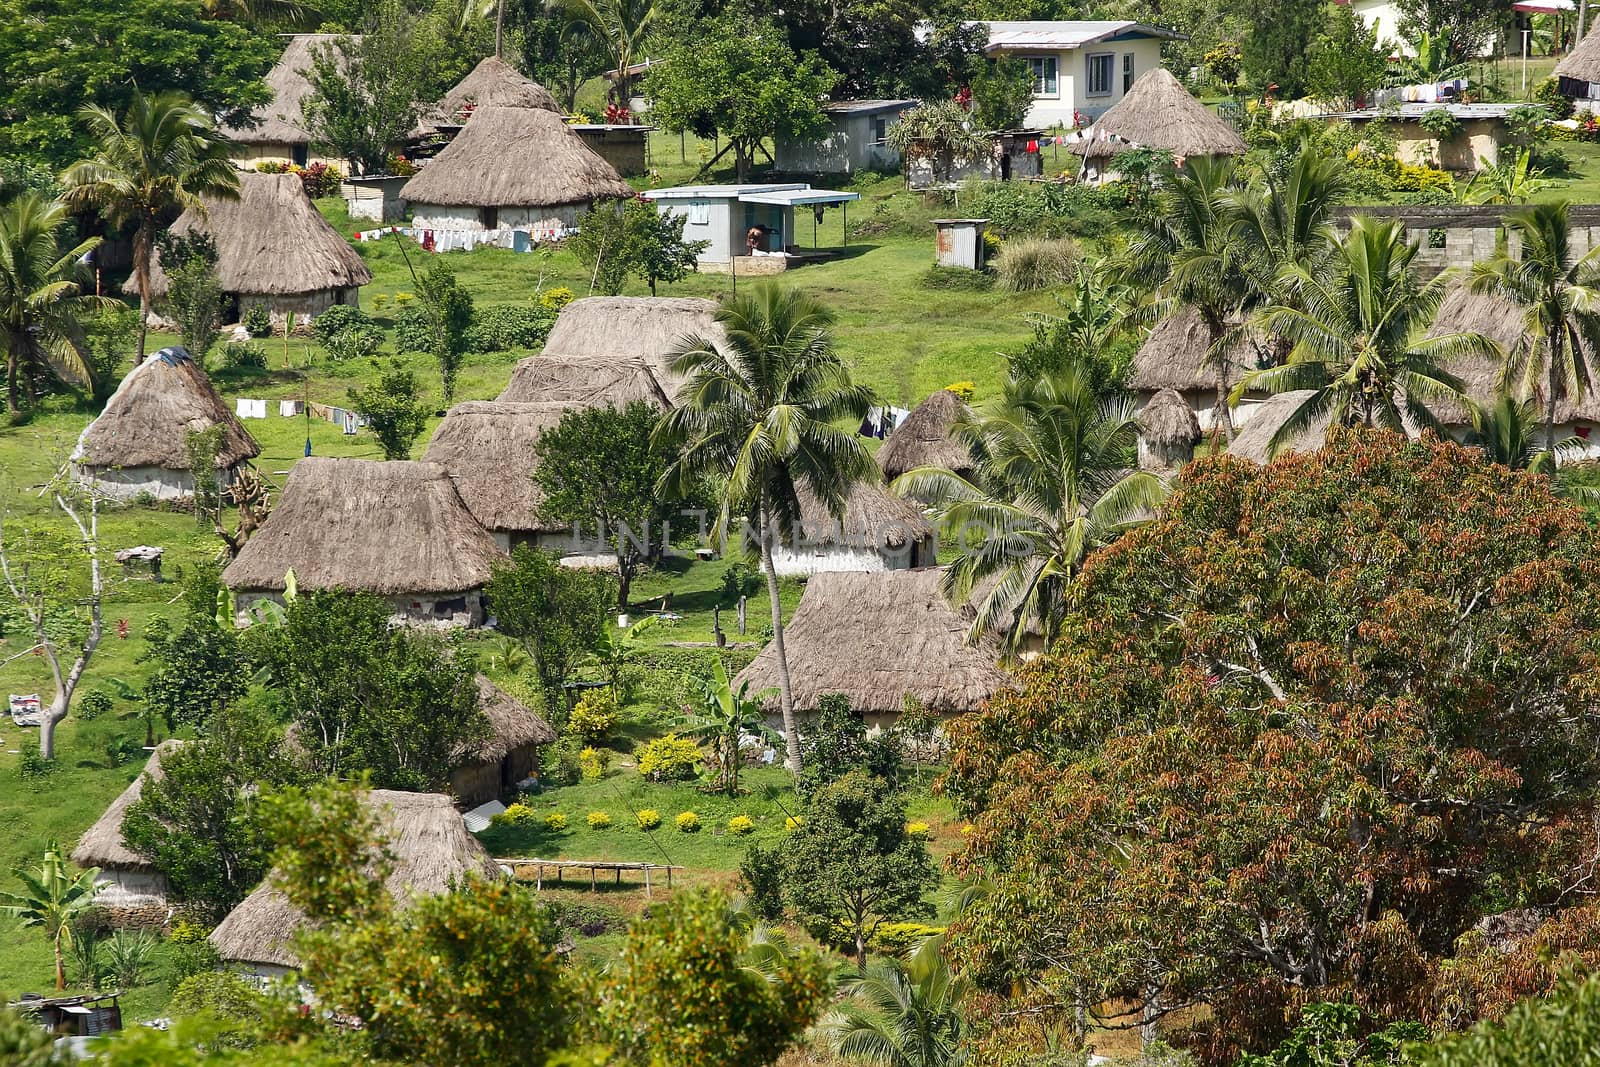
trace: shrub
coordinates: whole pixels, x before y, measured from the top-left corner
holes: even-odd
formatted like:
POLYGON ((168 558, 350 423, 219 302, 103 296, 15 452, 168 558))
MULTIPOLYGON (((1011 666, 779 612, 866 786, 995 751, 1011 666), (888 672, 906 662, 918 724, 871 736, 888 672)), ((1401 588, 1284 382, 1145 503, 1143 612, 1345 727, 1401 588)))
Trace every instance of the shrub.
POLYGON ((309 165, 298 173, 307 196, 313 200, 330 197, 338 194, 345 176, 339 168, 325 163, 317 162, 309 165))
POLYGON ((641 775, 655 781, 685 780, 696 776, 702 761, 702 752, 694 741, 670 733, 646 743, 640 751, 637 762, 638 769, 641 775))
POLYGON ((926 837, 931 835, 931 827, 927 822, 921 821, 911 821, 906 824, 906 832, 908 836, 917 837, 926 837))
POLYGON ((735 605, 740 598, 755 595, 762 585, 764 580, 759 570, 743 562, 735 562, 724 571, 722 577, 721 602, 727 605, 735 605))
POLYGON ((96 689, 86 693, 80 698, 76 712, 77 718, 81 721, 91 721, 110 711, 113 705, 112 698, 102 690, 96 689))
POLYGON ((489 305, 475 310, 472 323, 465 335, 468 350, 481 353, 498 352, 521 348, 536 348, 542 346, 554 321, 554 311, 545 307, 528 307, 509 305, 489 305))
POLYGON ((881 923, 868 940, 868 947, 882 954, 900 955, 930 937, 943 933, 945 928, 916 922, 881 923))
POLYGON ((112 766, 122 766, 146 757, 142 744, 133 737, 123 736, 108 743, 105 749, 108 760, 112 766))
POLYGON ((577 754, 583 780, 597 781, 603 778, 609 766, 611 755, 610 751, 606 749, 597 749, 593 747, 586 747, 577 754))
POLYGON ((560 812, 551 812, 546 815, 543 820, 545 829, 551 832, 558 832, 566 830, 568 826, 568 820, 566 815, 560 812))
POLYGON ((960 267, 946 267, 936 265, 927 269, 919 279, 919 283, 923 288, 945 291, 988 291, 994 288, 995 276, 987 271, 973 270, 960 267))
POLYGON ((1559 79, 1552 76, 1541 82, 1534 90, 1533 99, 1539 104, 1547 108, 1553 117, 1558 120, 1564 120, 1572 117, 1575 110, 1574 101, 1560 90, 1559 79))
POLYGON ((587 824, 591 830, 602 830, 611 827, 612 823, 612 817, 607 813, 603 811, 591 811, 587 816, 587 824))
POLYGON ((639 810, 636 814, 636 819, 641 830, 652 831, 660 827, 662 821, 659 811, 647 808, 639 810))
POLYGON ((763 847, 754 843, 746 851, 740 863, 741 878, 749 906, 756 916, 768 922, 775 922, 783 918, 784 910, 782 892, 784 861, 781 847, 763 847))
POLYGON ((800 828, 804 822, 803 817, 795 816, 788 816, 785 821, 785 830, 791 832, 800 828))
POLYGON ((225 344, 222 354, 223 366, 228 369, 243 370, 265 370, 267 366, 267 354, 261 346, 245 342, 230 341, 225 344))
POLYGON ((213 973, 220 962, 219 954, 206 937, 201 927, 193 927, 202 931, 198 941, 179 940, 175 929, 169 950, 166 970, 168 982, 175 987, 194 976, 213 973))
POLYGON ((558 784, 569 785, 578 784, 582 779, 581 753, 575 739, 568 737, 553 747, 554 765, 551 775, 558 784))
POLYGON ((256 338, 271 336, 272 326, 270 312, 266 306, 259 303, 248 305, 244 312, 241 321, 249 335, 256 338))
POLYGON ((975 395, 976 387, 972 381, 962 381, 947 385, 945 389, 953 393, 965 403, 971 403, 975 395))
POLYGON ((727 829, 730 833, 741 836, 751 833, 755 827, 753 820, 747 816, 739 815, 731 818, 727 824, 727 829))
POLYGON ((1037 237, 1013 240, 1006 243, 996 262, 996 270, 1003 288, 1012 292, 1024 292, 1063 287, 1071 283, 1077 275, 1081 259, 1078 243, 1070 238, 1037 237))
POLYGON ((396 303, 401 308, 395 320, 394 330, 396 351, 402 353, 426 352, 431 349, 433 341, 433 320, 426 307, 401 299, 412 294, 396 294, 396 303))
POLYGON ((698 832, 701 826, 700 817, 693 811, 685 811, 678 814, 674 821, 679 832, 690 833, 698 832))
POLYGON ((577 901, 553 901, 547 905, 553 921, 561 928, 586 937, 594 937, 610 932, 626 930, 628 922, 622 912, 614 905, 577 901))
POLYGON ((55 768, 54 760, 45 759, 42 755, 38 738, 30 736, 23 739, 19 747, 18 766, 18 774, 24 780, 39 781, 48 777, 55 768))
POLYGON ((107 946, 106 965, 110 975, 120 988, 129 989, 143 984, 148 976, 157 946, 157 939, 147 931, 118 930, 107 946))
POLYGON ((340 304, 328 308, 313 319, 312 330, 314 338, 320 343, 326 345, 341 332, 356 326, 374 326, 374 321, 356 306, 340 304))
POLYGON ((569 717, 569 728, 588 742, 603 741, 616 726, 620 711, 615 695, 609 688, 588 690, 578 702, 569 717))
POLYGON ((330 361, 341 363, 354 360, 369 359, 377 355, 385 342, 385 336, 377 326, 361 324, 353 326, 338 333, 325 342, 325 348, 330 361))
POLYGON ((289 173, 291 168, 291 164, 281 161, 260 161, 255 166, 255 170, 260 173, 278 174, 289 173))
POLYGON ((533 809, 527 805, 519 803, 513 803, 505 811, 492 816, 491 823, 495 825, 522 827, 531 825, 536 817, 533 809))
POLYGON ((557 286, 542 292, 539 296, 539 305, 543 308, 558 312, 577 297, 574 291, 566 286, 557 286))

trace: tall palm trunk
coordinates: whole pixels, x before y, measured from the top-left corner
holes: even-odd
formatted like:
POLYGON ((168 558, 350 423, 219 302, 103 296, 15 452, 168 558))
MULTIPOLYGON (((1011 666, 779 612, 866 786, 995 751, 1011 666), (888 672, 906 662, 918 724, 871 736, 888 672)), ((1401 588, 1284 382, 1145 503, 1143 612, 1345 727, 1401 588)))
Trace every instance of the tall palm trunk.
POLYGON ((502 58, 503 18, 504 0, 497 0, 496 7, 495 40, 495 57, 498 59, 502 58))
POLYGON ((786 750, 786 764, 792 774, 798 774, 802 764, 801 746, 795 719, 792 683, 786 653, 778 579, 773 556, 771 537, 764 529, 761 534, 761 555, 768 588, 779 682, 780 700, 786 750))
POLYGON ((136 283, 140 296, 140 311, 138 328, 135 367, 142 365, 145 357, 149 315, 151 310, 150 289, 150 267, 153 239, 153 221, 141 219, 134 241, 133 254, 136 283))
POLYGON ((7 395, 8 415, 15 416, 19 411, 18 382, 17 383, 19 364, 18 354, 19 343, 14 341, 7 346, 7 395))
MULTIPOLYGON (((1217 390, 1217 417, 1223 430, 1227 444, 1231 445, 1234 440, 1235 432, 1231 417, 1231 410, 1228 403, 1228 397, 1230 390, 1226 352, 1218 354, 1216 361, 1218 385, 1217 390)), ((1215 349, 1226 330, 1220 317, 1207 313, 1204 317, 1206 322, 1209 343, 1207 349, 1215 349)))
POLYGON ((66 990, 65 971, 65 966, 61 932, 58 930, 53 942, 56 977, 56 991, 62 991, 66 990))
POLYGON ((1556 394, 1559 377, 1559 367, 1562 351, 1562 335, 1559 329, 1552 331, 1549 339, 1548 392, 1545 407, 1546 422, 1545 447, 1554 459, 1555 434, 1556 394))

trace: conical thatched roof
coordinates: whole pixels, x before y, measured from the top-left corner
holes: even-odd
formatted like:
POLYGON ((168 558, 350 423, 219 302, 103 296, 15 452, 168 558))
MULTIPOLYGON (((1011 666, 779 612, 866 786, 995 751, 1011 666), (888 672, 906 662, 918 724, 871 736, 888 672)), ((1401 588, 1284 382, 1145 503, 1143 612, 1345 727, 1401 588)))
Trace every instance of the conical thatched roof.
POLYGON ((556 740, 556 733, 540 716, 480 674, 476 679, 480 708, 488 719, 490 728, 488 735, 468 749, 457 753, 457 758, 463 762, 497 762, 514 750, 530 744, 550 744, 556 740))
POLYGON ((892 480, 912 469, 925 466, 943 467, 959 474, 969 471, 973 465, 968 445, 953 435, 952 429, 967 407, 956 394, 946 388, 935 392, 914 409, 887 437, 877 453, 877 458, 887 477, 892 480))
POLYGON ((561 310, 546 341, 544 352, 570 356, 584 356, 645 360, 666 380, 670 379, 675 350, 690 338, 702 338, 720 346, 727 340, 724 328, 714 319, 719 305, 713 300, 697 298, 601 296, 575 300, 561 310))
POLYGON ((431 121, 441 124, 461 123, 464 119, 463 110, 470 104, 473 108, 492 107, 538 108, 562 115, 563 110, 555 98, 546 88, 524 75, 513 66, 498 57, 491 56, 484 59, 465 77, 440 99, 430 115, 431 121))
POLYGON ((215 390, 199 364, 179 345, 154 353, 125 376, 100 415, 82 433, 72 461, 86 467, 157 467, 170 470, 189 470, 186 434, 219 425, 224 428, 216 467, 225 470, 260 454, 260 447, 215 390))
POLYGON ((96 867, 125 870, 154 870, 148 859, 127 847, 122 835, 122 823, 129 809, 141 798, 143 785, 147 777, 158 782, 163 776, 161 761, 164 754, 169 754, 183 742, 169 739, 160 743, 149 758, 142 772, 111 804, 96 822, 85 832, 71 857, 73 862, 84 868, 96 867))
MULTIPOLYGON (((1129 377, 1129 387, 1138 392, 1154 392, 1168 388, 1184 392, 1216 389, 1216 367, 1207 365, 1205 358, 1209 343, 1209 336, 1200 314, 1190 306, 1180 306, 1153 328, 1136 354, 1129 377)), ((1230 380, 1235 382, 1241 373, 1257 367, 1258 355, 1248 337, 1241 335, 1228 347, 1228 359, 1231 365, 1230 380)))
POLYGON ((1151 444, 1165 447, 1178 446, 1194 447, 1201 440, 1202 436, 1195 412, 1176 390, 1169 389, 1159 390, 1140 413, 1138 421, 1141 436, 1151 444))
POLYGON ((497 401, 536 404, 562 404, 586 407, 611 405, 620 409, 637 400, 664 409, 672 407, 673 390, 648 362, 637 359, 618 359, 607 356, 570 356, 548 352, 518 361, 508 384, 497 401))
POLYGON ((1239 133, 1193 97, 1170 72, 1158 66, 1140 76, 1121 101, 1110 108, 1094 123, 1091 137, 1074 149, 1087 158, 1105 158, 1135 147, 1164 149, 1177 156, 1242 155, 1248 148, 1239 133))
POLYGON ((889 494, 881 484, 861 482, 854 487, 846 499, 842 519, 835 519, 819 498, 803 485, 798 490, 801 514, 800 526, 794 530, 795 540, 809 546, 843 544, 860 547, 897 548, 933 537, 935 531, 920 507, 912 501, 889 494))
MULTIPOLYGON (((245 295, 290 295, 363 286, 372 281, 372 273, 363 260, 314 207, 297 175, 284 174, 240 173, 240 197, 231 200, 210 196, 203 197, 204 211, 186 210, 170 228, 178 236, 197 229, 209 234, 215 242, 218 256, 217 273, 223 291, 245 295)), ((157 297, 166 295, 169 284, 157 253, 152 258, 151 293, 157 297)))
POLYGON ((564 414, 580 405, 476 401, 453 406, 435 432, 423 459, 447 470, 464 503, 479 523, 490 530, 515 532, 556 531, 567 527, 541 521, 536 514, 543 495, 532 478, 535 444, 542 433, 559 425, 564 414))
MULTIPOLYGON (((371 790, 364 799, 380 816, 396 866, 384 886, 397 901, 405 902, 415 896, 448 893, 452 882, 472 876, 493 880, 501 876, 498 868, 475 838, 471 837, 448 795, 371 790)), ((224 961, 294 968, 300 966, 290 944, 308 920, 272 884, 275 875, 270 873, 266 881, 245 899, 210 935, 210 941, 224 961)))
POLYGON ((341 588, 384 595, 421 594, 457 594, 479 588, 489 580, 492 563, 503 556, 486 530, 472 517, 443 466, 424 462, 318 458, 301 459, 292 469, 277 507, 223 574, 224 583, 233 590, 283 590, 286 571, 294 569, 298 586, 309 589, 341 588))
POLYGON ((427 163, 403 186, 400 196, 412 204, 478 207, 528 207, 551 208, 633 197, 635 193, 611 165, 593 151, 555 113, 538 107, 479 107, 456 138, 435 158, 427 163))
POLYGON ((240 144, 309 144, 311 137, 304 127, 302 102, 311 95, 312 88, 307 76, 317 50, 347 37, 339 34, 299 34, 291 36, 281 57, 264 79, 273 96, 270 102, 257 108, 251 113, 252 125, 242 129, 223 128, 218 133, 228 141, 240 144))
POLYGON ((1600 33, 1591 33, 1585 36, 1561 62, 1554 69, 1554 77, 1565 78, 1586 82, 1600 82, 1600 33))
MULTIPOLYGON (((1253 407, 1251 414, 1226 450, 1231 454, 1265 466, 1273 457, 1270 446, 1273 437, 1289 418, 1315 391, 1311 390, 1297 390, 1273 395, 1253 407)), ((1332 421, 1330 413, 1325 413, 1312 419, 1280 449, 1278 453, 1315 451, 1323 446, 1332 421)))
MULTIPOLYGON (((904 695, 911 694, 936 713, 970 712, 1011 679, 997 664, 998 652, 992 642, 969 647, 964 640, 974 614, 970 608, 953 609, 940 590, 941 569, 872 572, 830 572, 813 575, 791 620, 785 627, 785 642, 797 708, 813 710, 822 696, 836 692, 848 696, 854 709, 868 714, 892 714, 902 711, 904 695)), ((776 651, 770 643, 734 680, 735 688, 749 681, 752 693, 777 685, 776 651)))

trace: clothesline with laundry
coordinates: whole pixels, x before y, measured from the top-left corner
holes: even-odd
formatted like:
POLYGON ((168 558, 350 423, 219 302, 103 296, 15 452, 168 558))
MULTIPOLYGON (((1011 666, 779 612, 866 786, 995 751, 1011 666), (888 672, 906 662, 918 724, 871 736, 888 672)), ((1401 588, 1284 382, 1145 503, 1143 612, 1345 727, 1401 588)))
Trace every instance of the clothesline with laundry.
POLYGON ((401 234, 415 239, 424 251, 436 252, 457 251, 469 251, 478 247, 497 247, 519 252, 530 252, 543 243, 562 240, 576 233, 576 228, 558 225, 525 229, 503 228, 491 230, 460 230, 417 227, 386 227, 379 229, 360 231, 355 235, 356 240, 363 242, 375 241, 392 234, 401 234))
MULTIPOLYGON (((333 405, 309 402, 310 417, 339 425, 345 435, 354 435, 359 429, 368 425, 368 421, 353 410, 333 405)), ((242 419, 265 419, 267 415, 267 401, 263 399, 236 398, 236 416, 242 419)), ((307 403, 299 400, 279 400, 278 405, 279 417, 294 417, 304 415, 307 410, 307 403)))

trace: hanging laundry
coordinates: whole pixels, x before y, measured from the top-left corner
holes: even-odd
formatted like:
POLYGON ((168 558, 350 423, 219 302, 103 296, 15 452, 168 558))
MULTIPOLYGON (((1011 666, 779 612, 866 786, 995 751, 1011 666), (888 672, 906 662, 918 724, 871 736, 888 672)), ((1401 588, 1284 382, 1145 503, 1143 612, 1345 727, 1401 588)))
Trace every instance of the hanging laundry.
POLYGON ((295 400, 280 400, 278 405, 279 415, 282 417, 292 417, 304 413, 304 402, 295 400))
POLYGON ((331 421, 332 418, 330 406, 315 402, 310 402, 310 410, 312 417, 316 418, 323 421, 331 421))
POLYGON ((344 435, 356 435, 358 428, 358 417, 354 411, 343 411, 342 430, 344 435))
POLYGON ((236 415, 240 418, 266 418, 266 400, 258 399, 237 398, 236 403, 236 415))

